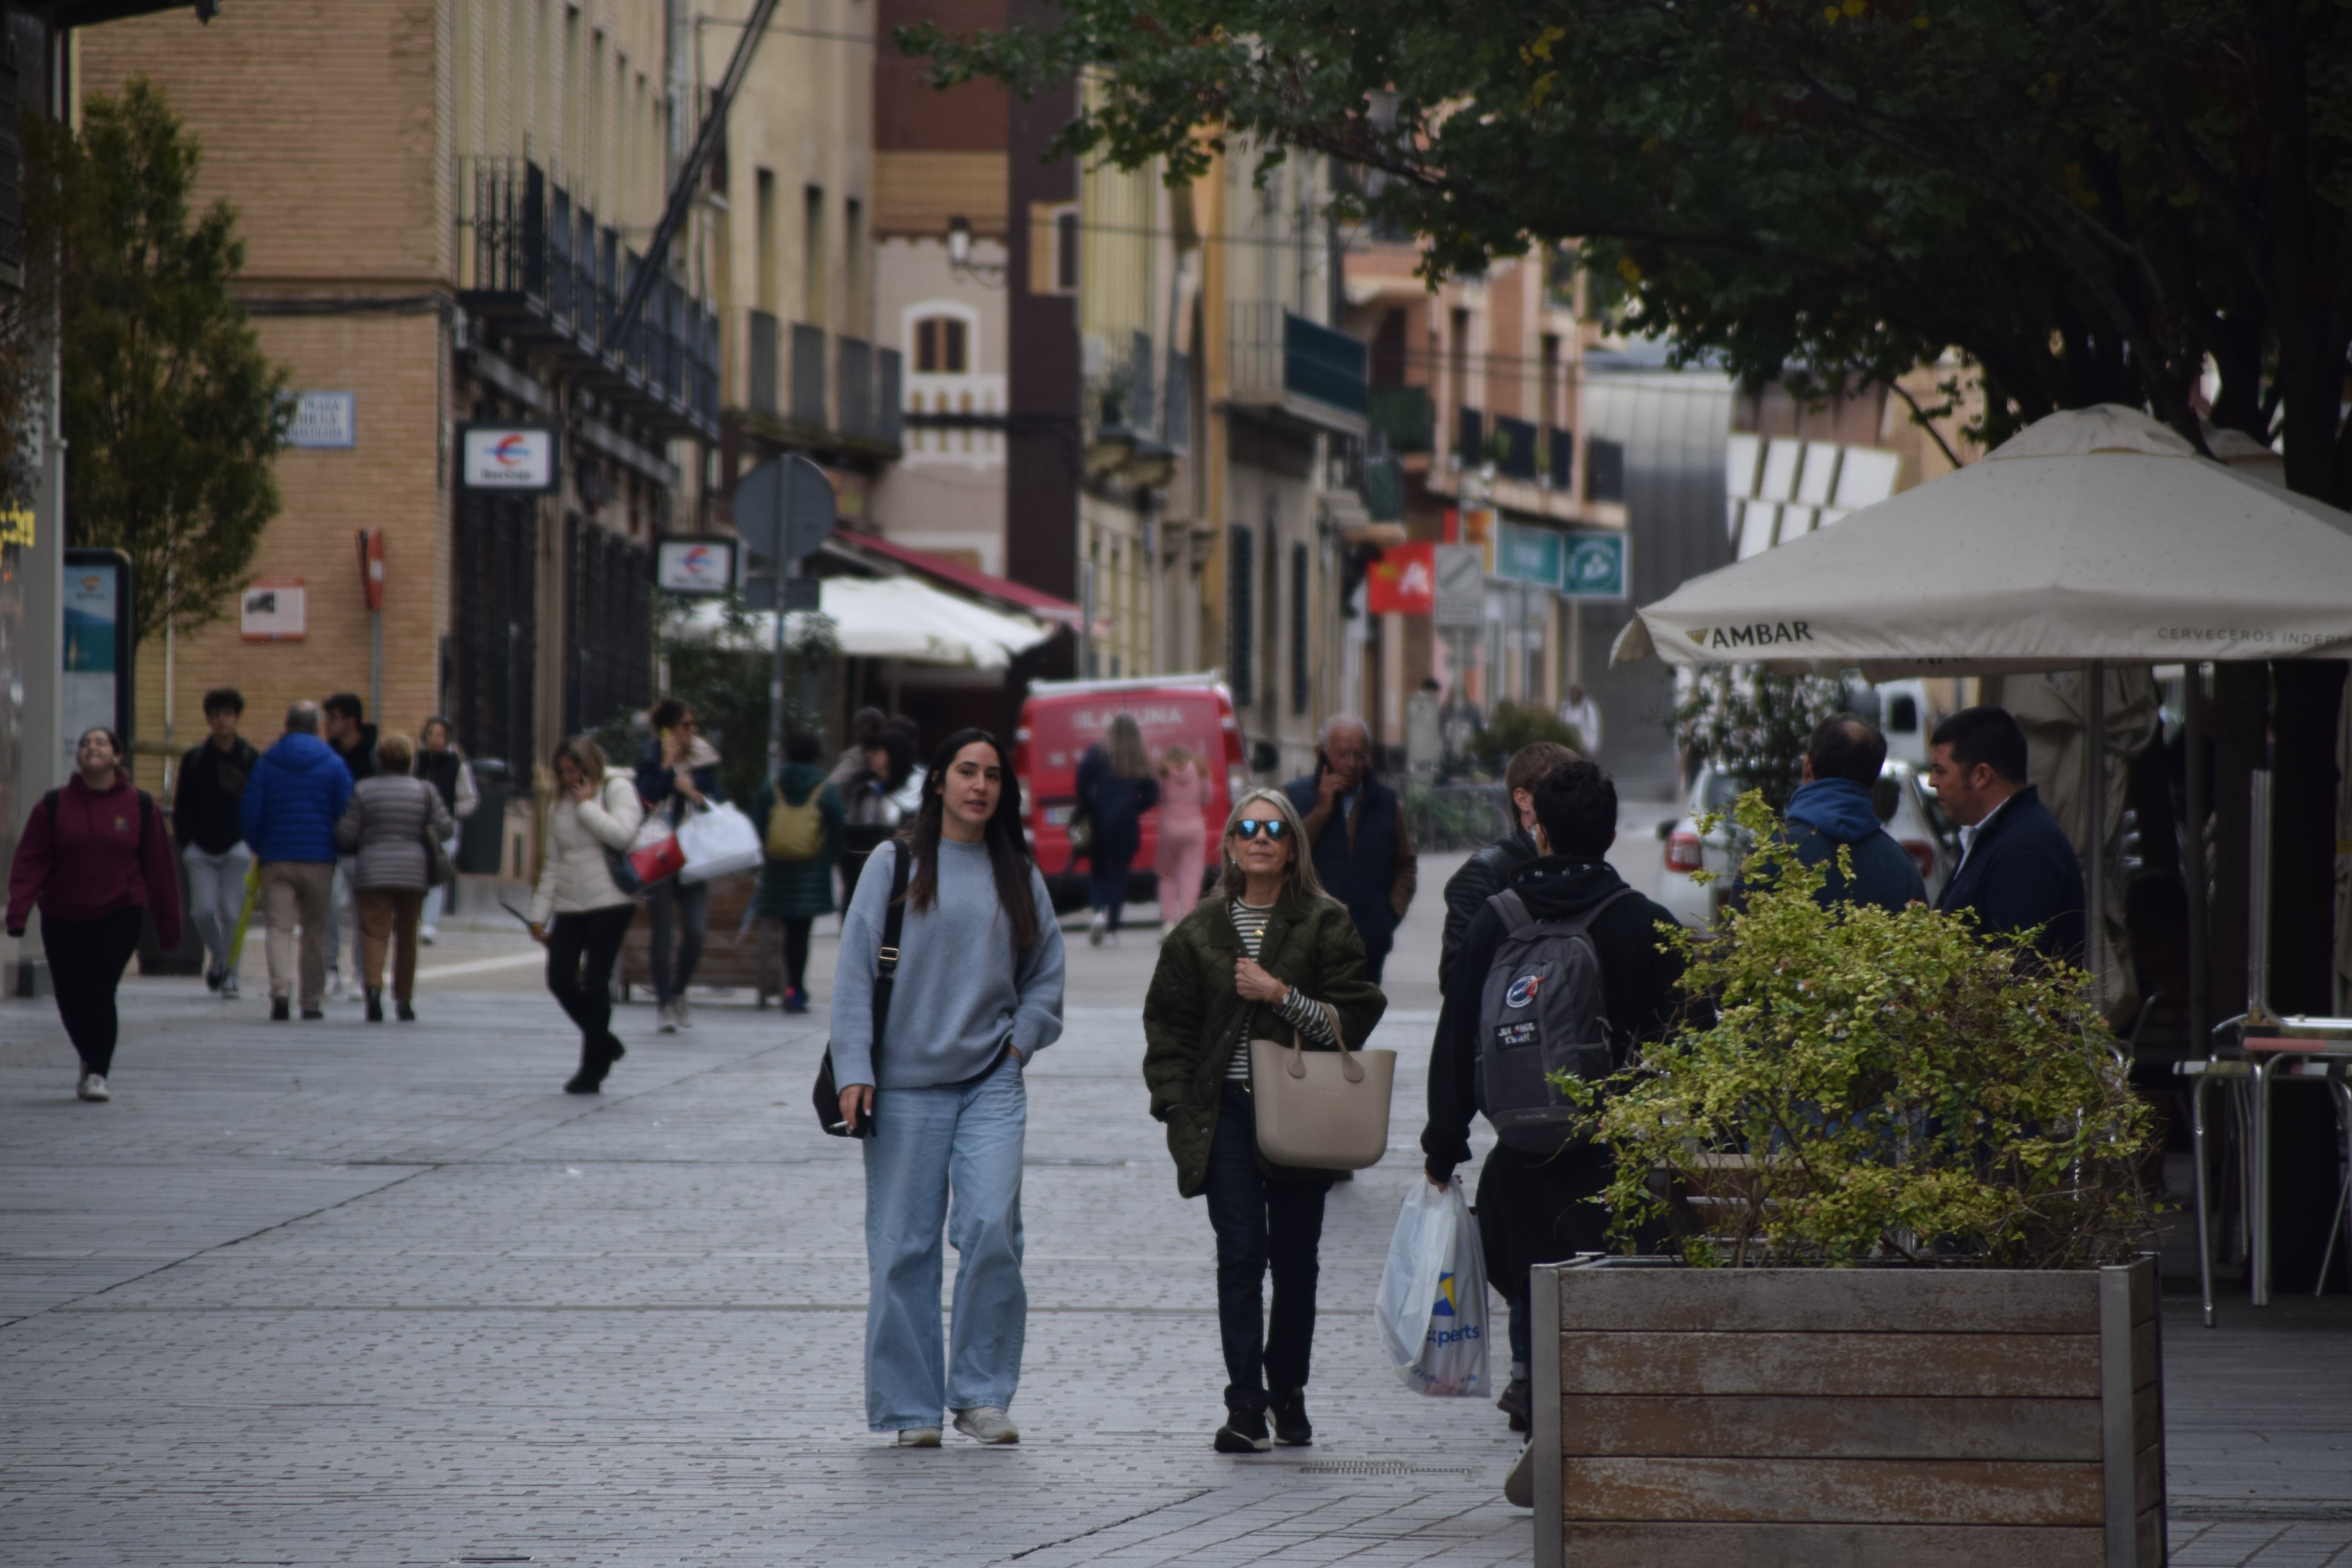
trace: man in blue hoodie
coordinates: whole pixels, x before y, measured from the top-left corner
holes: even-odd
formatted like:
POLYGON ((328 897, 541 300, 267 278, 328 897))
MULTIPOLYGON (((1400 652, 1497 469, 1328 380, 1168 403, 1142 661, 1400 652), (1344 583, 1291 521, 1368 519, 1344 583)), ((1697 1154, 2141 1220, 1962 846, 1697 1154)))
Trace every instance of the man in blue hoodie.
POLYGON ((1882 828, 1872 798, 1888 747, 1882 732, 1857 715, 1841 712, 1822 721, 1811 736, 1802 766, 1802 783, 1791 797, 1785 816, 1790 838, 1805 866, 1825 866, 1827 879, 1818 896, 1825 907, 1840 902, 1875 906, 1893 912, 1927 900, 1922 875, 1908 853, 1882 828), (1836 863, 1839 847, 1849 847, 1850 879, 1836 863))
POLYGON ((243 835, 259 863, 260 901, 267 924, 267 952, 274 1021, 287 1021, 296 969, 296 931, 299 923, 301 1016, 306 1021, 321 1018, 331 899, 336 859, 334 831, 354 786, 345 763, 320 736, 320 710, 315 702, 298 701, 288 709, 285 735, 260 757, 238 804, 243 835))

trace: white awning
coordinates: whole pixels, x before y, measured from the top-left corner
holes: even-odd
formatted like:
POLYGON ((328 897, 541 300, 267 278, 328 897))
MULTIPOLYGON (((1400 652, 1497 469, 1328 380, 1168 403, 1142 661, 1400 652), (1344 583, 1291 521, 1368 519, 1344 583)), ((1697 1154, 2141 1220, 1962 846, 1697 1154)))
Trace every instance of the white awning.
MULTIPOLYGON (((1018 655, 1048 641, 1055 629, 1034 618, 990 608, 908 576, 872 579, 841 576, 821 581, 822 615, 833 623, 835 639, 845 655, 981 669, 1003 669, 1018 655)), ((684 635, 696 640, 712 640, 722 633, 722 613, 717 601, 704 601, 689 614, 684 635)), ((767 648, 775 634, 772 612, 751 615, 751 647, 767 648)), ((796 611, 786 617, 785 634, 788 641, 803 636, 810 616, 796 611)))
POLYGON ((1841 521, 1686 583, 1627 624, 1612 653, 1616 663, 1656 654, 1676 665, 1746 663, 1829 672, 1858 665, 1874 680, 1903 675, 2048 671, 2100 660, 2121 665, 2297 657, 2344 658, 2352 637, 2352 517, 2311 499, 2266 485, 2201 456, 2181 437, 2133 410, 2105 405, 2048 416, 1977 463, 1853 513, 1841 521))

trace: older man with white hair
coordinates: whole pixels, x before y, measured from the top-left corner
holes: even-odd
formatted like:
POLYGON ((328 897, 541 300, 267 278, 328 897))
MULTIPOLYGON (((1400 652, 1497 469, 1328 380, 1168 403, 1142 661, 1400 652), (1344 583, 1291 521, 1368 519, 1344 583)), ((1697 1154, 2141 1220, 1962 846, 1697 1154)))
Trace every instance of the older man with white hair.
POLYGON ((1342 714, 1328 719, 1323 729, 1316 774, 1293 780, 1284 787, 1302 820, 1317 873, 1328 891, 1349 909, 1366 950, 1369 978, 1379 984, 1395 931, 1412 898, 1417 881, 1417 859, 1397 794, 1372 773, 1370 727, 1359 717, 1342 714))

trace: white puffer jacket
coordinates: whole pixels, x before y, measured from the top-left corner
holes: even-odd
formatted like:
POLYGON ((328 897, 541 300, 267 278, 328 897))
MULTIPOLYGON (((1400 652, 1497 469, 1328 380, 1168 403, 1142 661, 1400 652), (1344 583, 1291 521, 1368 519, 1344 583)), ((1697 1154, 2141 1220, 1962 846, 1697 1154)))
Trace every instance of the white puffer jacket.
POLYGON ((554 914, 577 913, 632 903, 632 897, 615 885, 607 868, 606 850, 627 851, 643 819, 644 808, 632 779, 618 771, 608 771, 599 791, 585 802, 562 795, 548 812, 542 871, 529 913, 533 923, 545 926, 554 914))

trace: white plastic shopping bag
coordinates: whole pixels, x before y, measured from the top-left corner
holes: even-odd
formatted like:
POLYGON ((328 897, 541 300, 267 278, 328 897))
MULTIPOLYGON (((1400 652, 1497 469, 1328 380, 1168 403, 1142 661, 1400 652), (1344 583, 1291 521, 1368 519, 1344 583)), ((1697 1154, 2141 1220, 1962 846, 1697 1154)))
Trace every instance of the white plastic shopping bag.
POLYGON ((677 829, 677 837, 686 862, 678 876, 680 882, 693 883, 760 867, 764 857, 759 836, 749 818, 731 805, 718 803, 706 809, 689 813, 677 829))
POLYGON ((1375 1317, 1388 1362, 1408 1388, 1430 1395, 1483 1395, 1491 1389, 1487 1341, 1487 1287, 1477 1233, 1458 1176, 1441 1190, 1424 1179, 1416 1180, 1403 1200, 1375 1304, 1375 1317))

